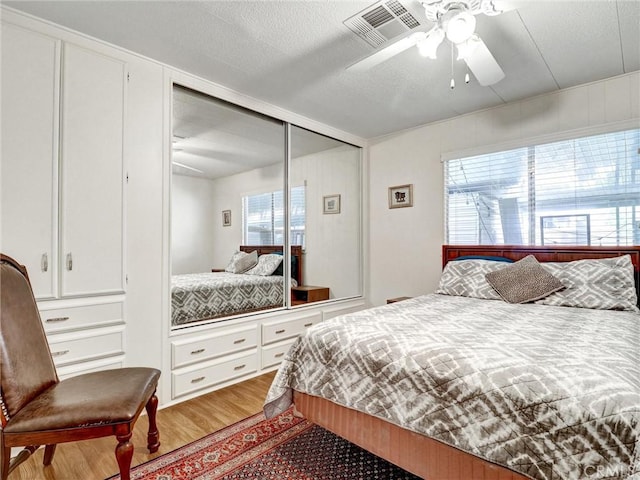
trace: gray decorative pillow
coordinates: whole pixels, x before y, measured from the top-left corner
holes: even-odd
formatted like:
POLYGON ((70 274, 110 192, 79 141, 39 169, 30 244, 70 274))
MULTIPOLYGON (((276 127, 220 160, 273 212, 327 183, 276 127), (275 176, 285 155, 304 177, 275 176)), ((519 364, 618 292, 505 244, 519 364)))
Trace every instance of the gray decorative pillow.
POLYGON ((435 293, 447 295, 469 297, 487 299, 500 300, 501 298, 491 285, 485 280, 485 274, 504 268, 505 263, 497 261, 479 260, 471 260, 451 261, 446 264, 441 276, 438 288, 435 293))
POLYGON ((638 312, 636 291, 634 281, 634 271, 630 255, 624 255, 618 257, 599 259, 590 259, 567 262, 552 262, 542 264, 546 269, 563 283, 566 288, 536 302, 547 305, 575 307, 608 310, 622 310, 638 312))
POLYGON ((534 301, 545 297, 565 287, 559 280, 541 266, 537 260, 532 254, 502 269, 486 274, 486 279, 498 293, 505 302, 512 303, 525 303, 534 301))
POLYGON ((267 254, 259 256, 257 265, 244 273, 250 275, 254 275, 267 276, 272 275, 274 271, 278 268, 283 259, 283 255, 271 254, 267 254))
POLYGON ((256 266, 258 262, 258 258, 257 251, 252 251, 251 253, 241 252, 236 252, 232 257, 229 263, 225 269, 226 272, 239 274, 244 273, 256 266))

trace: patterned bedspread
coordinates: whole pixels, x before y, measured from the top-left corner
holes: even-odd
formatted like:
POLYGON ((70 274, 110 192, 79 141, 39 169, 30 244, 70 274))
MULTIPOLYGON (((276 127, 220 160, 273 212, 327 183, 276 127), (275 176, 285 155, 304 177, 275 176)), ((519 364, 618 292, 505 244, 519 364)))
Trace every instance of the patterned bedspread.
POLYGON ((224 272, 176 275, 172 276, 171 297, 173 326, 265 308, 281 307, 283 303, 284 280, 282 276, 267 276, 236 274, 224 272))
POLYGON ((496 300, 482 300, 433 294, 336 318, 314 326, 292 346, 269 391, 264 408, 267 417, 283 411, 291 403, 292 389, 329 399, 335 403, 371 414, 504 466, 535 479, 640 479, 640 315, 635 313, 537 305, 514 305, 496 300))

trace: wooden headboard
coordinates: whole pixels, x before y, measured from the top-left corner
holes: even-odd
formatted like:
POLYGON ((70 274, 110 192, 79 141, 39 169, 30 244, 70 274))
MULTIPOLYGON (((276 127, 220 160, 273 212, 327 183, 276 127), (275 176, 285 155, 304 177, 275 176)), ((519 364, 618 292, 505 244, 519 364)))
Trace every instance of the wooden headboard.
POLYGON ((629 254, 634 267, 635 281, 640 305, 640 246, 605 247, 593 246, 530 246, 508 245, 442 245, 442 268, 450 261, 462 256, 500 256, 516 261, 532 254, 541 262, 565 262, 583 259, 595 259, 619 256, 629 254))
MULTIPOLYGON (((295 265, 295 271, 291 272, 293 278, 297 281, 299 285, 303 285, 303 263, 302 246, 292 245, 291 248, 291 256, 297 258, 295 265)), ((258 255, 277 253, 283 253, 283 245, 242 245, 238 248, 242 251, 249 253, 253 251, 257 251, 258 255)))

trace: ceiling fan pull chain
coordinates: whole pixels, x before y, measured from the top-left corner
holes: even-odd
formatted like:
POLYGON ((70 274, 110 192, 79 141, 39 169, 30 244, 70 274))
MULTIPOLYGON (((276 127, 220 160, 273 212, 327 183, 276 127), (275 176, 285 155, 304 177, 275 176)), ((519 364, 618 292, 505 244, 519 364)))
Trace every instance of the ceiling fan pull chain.
POLYGON ((452 91, 455 87, 454 72, 454 50, 453 45, 454 44, 450 43, 451 47, 451 77, 450 88, 452 91))

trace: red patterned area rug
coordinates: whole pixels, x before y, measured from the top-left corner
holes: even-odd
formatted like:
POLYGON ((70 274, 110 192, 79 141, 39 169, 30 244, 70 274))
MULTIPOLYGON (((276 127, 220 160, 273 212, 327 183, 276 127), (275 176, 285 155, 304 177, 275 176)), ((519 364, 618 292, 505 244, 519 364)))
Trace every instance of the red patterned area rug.
MULTIPOLYGON (((265 420, 262 413, 255 415, 194 442, 135 467, 131 471, 131 480, 382 480, 419 480, 415 476, 323 429, 295 416, 291 409, 270 420, 265 420)), ((116 475, 107 480, 120 478, 116 475)))

